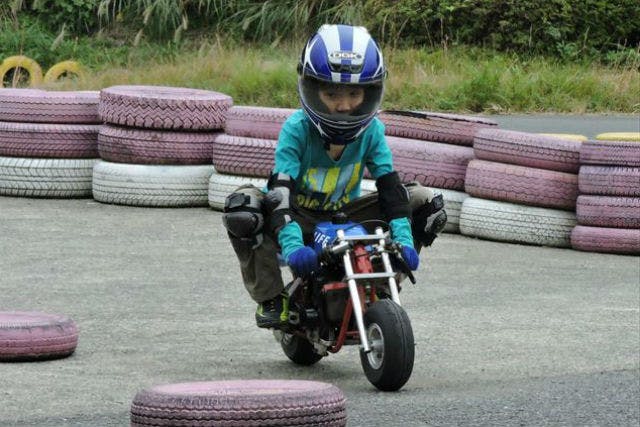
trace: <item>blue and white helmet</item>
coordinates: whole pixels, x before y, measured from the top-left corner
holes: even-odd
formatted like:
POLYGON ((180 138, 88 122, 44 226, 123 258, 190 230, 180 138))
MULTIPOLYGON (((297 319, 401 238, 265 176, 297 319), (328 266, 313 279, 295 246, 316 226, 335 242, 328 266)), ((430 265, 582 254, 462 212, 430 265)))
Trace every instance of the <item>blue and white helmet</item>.
POLYGON ((299 77, 298 90, 302 105, 308 117, 328 143, 344 145, 352 142, 365 130, 377 113, 383 96, 386 73, 381 50, 365 28, 346 25, 324 25, 309 40, 302 52, 298 68, 299 77), (320 90, 341 88, 349 90, 357 90, 361 95, 364 90, 363 102, 347 114, 343 112, 331 112, 320 98, 320 90))

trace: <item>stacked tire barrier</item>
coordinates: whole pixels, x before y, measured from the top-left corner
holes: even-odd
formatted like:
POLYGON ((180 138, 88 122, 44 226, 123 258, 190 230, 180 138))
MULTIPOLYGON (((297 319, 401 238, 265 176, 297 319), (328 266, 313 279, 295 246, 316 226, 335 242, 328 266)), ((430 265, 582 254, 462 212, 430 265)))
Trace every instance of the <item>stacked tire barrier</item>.
POLYGON ((29 89, 0 89, 0 195, 24 197, 81 198, 92 196, 92 169, 98 157, 97 144, 99 125, 98 109, 99 93, 90 91, 84 92, 64 92, 29 89))
MULTIPOLYGON (((458 232, 458 219, 461 203, 466 196, 463 192, 466 165, 473 157, 472 144, 474 135, 478 129, 495 126, 495 122, 472 117, 430 113, 404 113, 391 111, 381 113, 380 118, 386 126, 387 139, 394 156, 394 164, 403 182, 417 181, 443 195, 450 220, 445 231, 458 232)), ((224 201, 221 196, 244 182, 238 175, 248 177, 245 181, 262 187, 274 166, 273 154, 277 143, 278 134, 283 123, 296 110, 276 108, 235 106, 229 110, 224 134, 219 135, 214 146, 213 161, 217 173, 211 176, 209 191, 209 203, 215 209, 221 209, 224 201)), ((375 190, 375 184, 367 172, 361 189, 364 194, 375 190)))
POLYGON ((627 254, 640 254, 640 142, 617 140, 588 140, 582 146, 580 152, 579 193, 576 209, 578 225, 574 228, 570 238, 573 249, 587 251, 627 254))
POLYGON ((226 114, 232 103, 231 97, 217 92, 184 88, 149 86, 115 86, 101 90, 100 96, 99 113, 105 123, 101 129, 98 138, 98 148, 101 159, 95 166, 93 173, 93 197, 100 202, 134 206, 173 207, 206 206, 208 202, 208 182, 214 170, 212 164, 212 146, 226 119, 226 114))
POLYGON ((498 129, 485 129, 478 132, 474 141, 474 153, 477 159, 470 161, 466 175, 465 190, 471 196, 463 202, 459 228, 462 234, 493 240, 546 246, 571 247, 570 235, 576 223, 575 207, 578 189, 579 158, 581 142, 571 139, 498 129))
POLYGON ((469 196, 463 191, 467 166, 474 157, 472 146, 475 134, 482 129, 489 129, 497 126, 496 122, 478 117, 428 112, 417 112, 388 110, 380 113, 379 118, 384 123, 388 142, 393 154, 394 165, 403 182, 416 181, 432 190, 436 194, 443 194, 448 220, 444 232, 459 233, 459 222, 462 203, 469 196))

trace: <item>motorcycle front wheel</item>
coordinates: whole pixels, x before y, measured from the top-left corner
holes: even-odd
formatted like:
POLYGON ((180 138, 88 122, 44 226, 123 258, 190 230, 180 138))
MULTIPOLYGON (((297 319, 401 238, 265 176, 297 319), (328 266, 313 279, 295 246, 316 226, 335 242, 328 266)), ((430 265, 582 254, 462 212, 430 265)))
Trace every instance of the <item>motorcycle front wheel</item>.
POLYGON ((318 362, 324 356, 317 354, 314 350, 313 345, 306 339, 296 335, 284 333, 281 333, 280 344, 285 354, 290 360, 299 365, 308 366, 312 365, 318 362))
POLYGON ((412 373, 414 361, 415 345, 411 323, 403 308, 389 299, 381 299, 365 311, 364 319, 366 335, 371 351, 366 354, 361 348, 360 353, 361 364, 367 379, 377 388, 383 391, 395 391, 400 389, 408 380, 412 373))

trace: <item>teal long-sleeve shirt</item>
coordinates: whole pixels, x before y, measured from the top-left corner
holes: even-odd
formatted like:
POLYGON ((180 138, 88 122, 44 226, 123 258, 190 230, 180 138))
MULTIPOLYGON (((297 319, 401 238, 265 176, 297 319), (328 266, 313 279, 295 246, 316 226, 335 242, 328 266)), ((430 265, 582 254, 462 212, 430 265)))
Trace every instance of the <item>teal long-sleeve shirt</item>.
MULTIPOLYGON (((386 142, 383 123, 376 117, 359 137, 353 142, 347 145, 339 159, 333 160, 325 149, 324 141, 317 130, 306 116, 303 110, 298 110, 286 120, 280 133, 275 155, 275 173, 284 173, 295 179, 297 192, 296 202, 297 206, 312 210, 331 211, 339 210, 346 204, 358 197, 365 167, 368 169, 374 180, 393 171, 392 153, 386 142)), ((283 257, 287 260, 291 253, 304 245, 300 226, 295 222, 291 222, 281 229, 278 238, 283 257)), ((397 218, 390 222, 393 238, 403 245, 414 247, 409 218, 397 218)))

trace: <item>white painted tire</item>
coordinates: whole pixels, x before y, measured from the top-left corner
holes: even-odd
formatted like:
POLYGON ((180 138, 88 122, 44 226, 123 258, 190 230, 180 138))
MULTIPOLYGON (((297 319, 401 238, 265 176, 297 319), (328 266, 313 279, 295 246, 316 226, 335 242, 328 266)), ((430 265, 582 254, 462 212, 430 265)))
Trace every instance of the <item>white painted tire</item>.
POLYGON ((571 247, 571 233, 576 224, 576 218, 575 213, 553 209, 527 206, 470 197, 463 202, 460 218, 460 232, 465 235, 491 240, 546 246, 561 247, 571 247))
POLYGON ((183 207, 208 206, 208 185, 210 177, 214 170, 212 165, 179 166, 157 165, 142 165, 99 161, 95 166, 93 172, 93 190, 94 198, 99 202, 135 206, 160 207, 183 207))
MULTIPOLYGON (((222 174, 215 171, 211 174, 209 182, 208 193, 208 202, 210 207, 216 210, 223 211, 225 200, 227 196, 240 186, 244 184, 251 184, 259 188, 266 186, 267 182, 267 178, 260 178, 245 176, 222 174)), ((429 188, 436 194, 442 194, 445 202, 445 208, 448 218, 447 224, 444 230, 446 232, 455 233, 459 233, 459 220, 462 203, 468 196, 467 194, 462 192, 437 188, 429 188)), ((375 180, 363 179, 361 185, 361 194, 364 195, 376 191, 375 180)))
POLYGON ((429 187, 436 194, 443 194, 444 206, 447 216, 447 222, 443 231, 447 233, 460 233, 460 227, 459 229, 461 211, 463 203, 469 196, 467 193, 459 191, 429 187))
POLYGON ((8 157, 0 157, 0 195, 8 196, 52 198, 90 198, 92 194, 92 169, 98 159, 55 159, 8 157))

